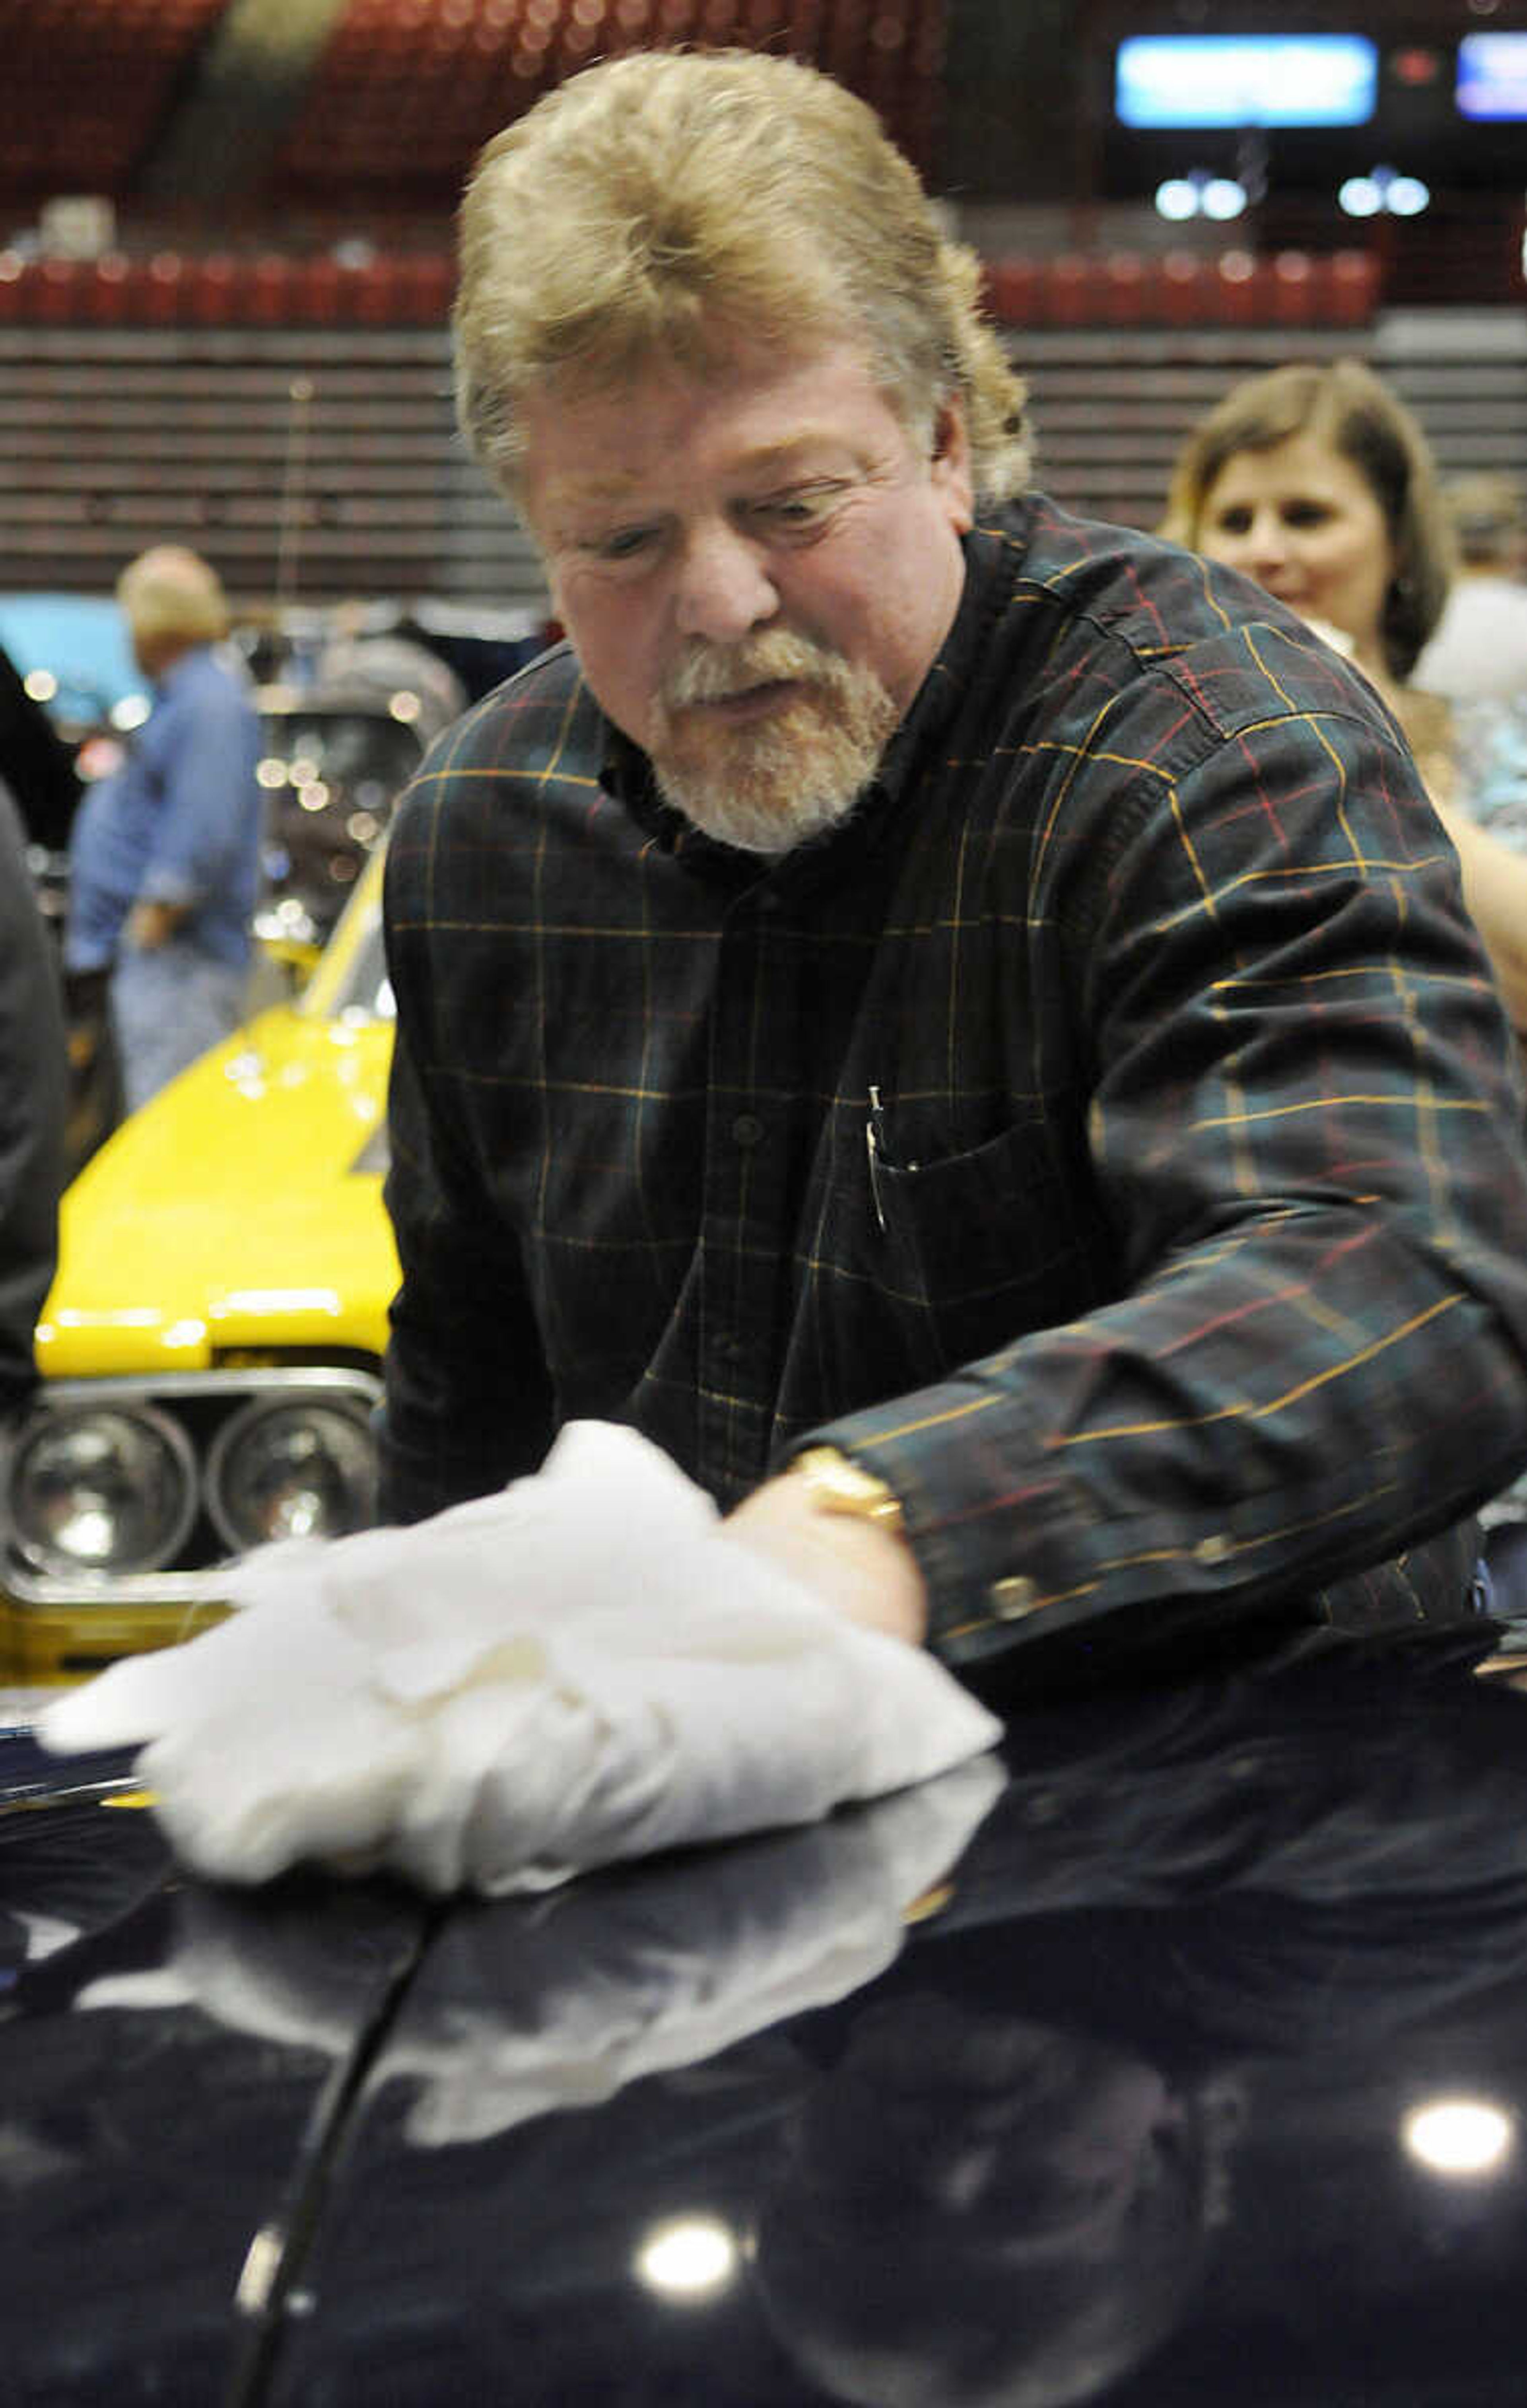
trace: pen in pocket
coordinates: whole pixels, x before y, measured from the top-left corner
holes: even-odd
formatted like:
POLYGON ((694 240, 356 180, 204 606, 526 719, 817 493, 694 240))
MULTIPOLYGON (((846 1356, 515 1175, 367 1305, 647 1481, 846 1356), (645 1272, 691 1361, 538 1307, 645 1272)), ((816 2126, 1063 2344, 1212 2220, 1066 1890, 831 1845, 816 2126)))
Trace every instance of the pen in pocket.
POLYGON ((881 1193, 880 1168, 885 1152, 884 1136, 884 1116, 878 1085, 872 1083, 868 1086, 869 1114, 865 1124, 865 1139, 868 1160, 871 1195, 878 1223, 883 1235, 888 1231, 881 1193))

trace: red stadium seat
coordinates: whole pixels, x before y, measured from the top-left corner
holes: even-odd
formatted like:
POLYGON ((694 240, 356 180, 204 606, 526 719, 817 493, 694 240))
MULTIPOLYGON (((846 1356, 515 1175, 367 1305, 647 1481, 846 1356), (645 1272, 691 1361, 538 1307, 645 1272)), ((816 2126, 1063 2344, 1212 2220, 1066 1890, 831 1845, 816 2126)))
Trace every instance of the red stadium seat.
POLYGON ((1252 253, 1240 249, 1221 253, 1212 265, 1212 313, 1217 322, 1234 325, 1256 322, 1263 310, 1263 287, 1259 281, 1258 262, 1252 253))
POLYGON ((1028 325, 1037 322, 1040 275, 1037 264, 1031 256, 1014 254, 988 263, 985 273, 985 294, 988 309, 999 322, 1016 325, 1028 325))
POLYGON ((1045 263, 1041 291, 1041 304, 1044 323, 1063 326, 1080 326, 1091 322, 1093 311, 1093 283, 1091 262, 1084 253, 1061 253, 1045 263))
POLYGON ((76 322, 86 315, 87 292, 92 274, 91 263, 46 256, 36 264, 34 275, 31 315, 38 322, 55 323, 76 322))
POLYGON ((1362 325, 1371 322, 1377 305, 1381 277, 1380 260, 1374 251, 1345 250, 1333 253, 1326 264, 1328 292, 1327 321, 1341 325, 1362 325))
POLYGON ((180 320, 184 294, 183 263, 178 252, 163 250, 146 260, 132 261, 126 289, 132 318, 138 322, 173 323, 180 320))
POLYGON ((258 324, 278 324, 288 322, 293 314, 291 296, 293 265, 283 255, 262 252, 248 265, 243 286, 243 308, 249 322, 258 324))
POLYGON ((1205 281, 1196 254, 1182 251, 1168 251, 1154 263, 1151 285, 1155 315, 1168 326, 1191 326, 1202 322, 1205 313, 1205 281))
POLYGON ((1307 325, 1315 321, 1318 288, 1313 259, 1307 252, 1291 250, 1277 252, 1269 265, 1267 280, 1274 322, 1288 325, 1307 325))
POLYGON ((448 252, 403 253, 396 262, 396 286, 398 314, 404 322, 425 325, 443 325, 449 316, 453 297, 455 271, 453 259, 448 252))
POLYGON ((207 324, 225 324, 236 320, 238 295, 237 262, 228 254, 211 253, 185 263, 186 313, 193 322, 207 324))
POLYGON ((130 310, 131 277, 130 263, 121 253, 112 252, 102 255, 92 263, 93 272, 86 299, 87 312, 93 323, 117 324, 125 322, 130 310))
POLYGON ((1099 312, 1103 322, 1112 325, 1138 325, 1147 314, 1148 285, 1147 262, 1140 254, 1119 251, 1107 254, 1097 267, 1094 281, 1098 292, 1099 312))

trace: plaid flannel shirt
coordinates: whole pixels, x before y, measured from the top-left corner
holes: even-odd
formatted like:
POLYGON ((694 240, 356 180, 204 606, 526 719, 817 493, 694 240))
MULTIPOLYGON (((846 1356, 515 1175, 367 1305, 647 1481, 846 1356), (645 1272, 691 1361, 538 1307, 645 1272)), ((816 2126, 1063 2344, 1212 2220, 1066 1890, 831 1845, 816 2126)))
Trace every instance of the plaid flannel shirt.
POLYGON ((1468 1611, 1473 1508, 1527 1461, 1527 1185, 1515 1057, 1447 846, 1392 724, 1363 681, 1254 587, 1146 537, 1077 519, 1033 495, 967 538, 967 583, 951 634, 859 810, 827 838, 767 863, 715 845, 662 805, 644 759, 604 721, 565 648, 531 666, 438 739, 397 816, 388 864, 389 951, 398 1011, 388 1194, 404 1269, 386 1370, 384 1509, 409 1519, 535 1467, 561 1422, 588 1415, 633 1423, 727 1506, 809 1440, 829 1439, 892 1483, 931 1593, 934 1643, 958 1661, 1006 1645, 1281 1614, 1360 1630, 1400 1627, 1468 1611))

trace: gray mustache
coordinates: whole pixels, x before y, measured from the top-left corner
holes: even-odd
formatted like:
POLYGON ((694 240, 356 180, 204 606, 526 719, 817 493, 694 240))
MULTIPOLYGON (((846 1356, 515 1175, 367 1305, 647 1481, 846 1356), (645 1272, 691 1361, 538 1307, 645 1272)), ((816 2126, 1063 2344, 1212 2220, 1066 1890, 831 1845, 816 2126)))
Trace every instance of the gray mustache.
POLYGON ((664 698, 670 708, 721 700, 767 683, 789 681, 832 683, 839 666, 835 655, 799 638, 778 638, 747 648, 698 652, 678 663, 664 682, 664 698))

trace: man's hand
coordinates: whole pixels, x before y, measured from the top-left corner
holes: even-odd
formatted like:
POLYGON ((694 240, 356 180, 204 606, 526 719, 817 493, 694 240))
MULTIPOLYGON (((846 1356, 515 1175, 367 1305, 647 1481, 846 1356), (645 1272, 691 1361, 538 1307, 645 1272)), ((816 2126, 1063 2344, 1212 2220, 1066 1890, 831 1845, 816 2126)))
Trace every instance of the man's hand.
MULTIPOLYGON (((49 1708, 38 1727, 44 1746, 62 1753, 146 1742, 139 1775, 181 1860, 214 1881, 264 1882, 300 1862, 397 1873, 427 1891, 536 1889, 598 1865, 825 1816, 840 1804, 906 1788, 992 1745, 1000 1727, 927 1650, 892 1644, 835 1610, 817 1563, 815 1597, 776 1560, 728 1537, 711 1499, 650 1442, 624 1427, 578 1422, 562 1430, 541 1472, 416 1525, 259 1549, 226 1569, 224 1595, 241 1610, 188 1643, 126 1658, 49 1708)), ((871 1574, 864 1596, 885 1599, 884 1575, 871 1574)))
POLYGON ((164 901, 141 900, 134 905, 126 923, 126 934, 130 944, 139 951, 156 951, 167 944, 186 914, 182 907, 164 901))
POLYGON ((721 1536, 773 1561, 849 1619, 918 1645, 924 1639, 927 1626, 926 1592, 916 1560, 906 1541, 875 1520, 822 1511, 799 1474, 788 1470, 753 1492, 725 1519, 721 1536))

